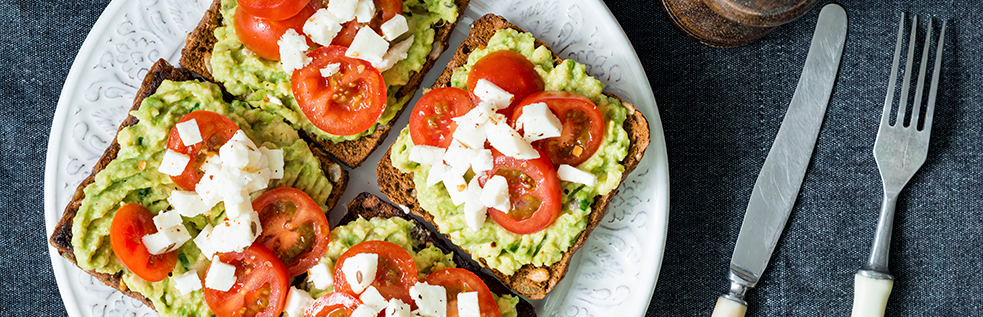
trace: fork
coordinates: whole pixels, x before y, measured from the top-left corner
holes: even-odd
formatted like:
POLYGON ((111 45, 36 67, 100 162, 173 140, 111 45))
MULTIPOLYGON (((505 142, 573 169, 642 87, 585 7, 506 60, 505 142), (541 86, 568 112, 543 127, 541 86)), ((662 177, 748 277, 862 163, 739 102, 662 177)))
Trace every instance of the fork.
POLYGON ((905 122, 909 87, 916 41, 917 16, 913 17, 904 76, 895 124, 890 124, 890 119, 902 45, 905 15, 902 13, 887 93, 873 152, 883 183, 884 195, 874 241, 869 259, 855 275, 855 293, 852 313, 852 317, 883 316, 889 295, 893 286, 894 277, 888 271, 888 255, 897 198, 900 192, 926 159, 931 130, 940 70, 946 22, 942 25, 937 45, 934 67, 925 113, 923 127, 919 129, 919 120, 926 69, 928 60, 933 19, 929 18, 913 105, 910 114, 910 121, 905 122))

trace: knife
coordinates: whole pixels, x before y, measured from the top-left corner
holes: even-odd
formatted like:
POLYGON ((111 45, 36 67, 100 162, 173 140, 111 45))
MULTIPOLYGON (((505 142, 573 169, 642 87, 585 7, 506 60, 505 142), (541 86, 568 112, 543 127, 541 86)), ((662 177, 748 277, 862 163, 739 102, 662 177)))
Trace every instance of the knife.
POLYGON ((753 188, 744 219, 735 247, 730 266, 729 279, 731 283, 729 293, 718 298, 712 317, 744 316, 747 308, 744 296, 747 291, 755 286, 766 268, 771 255, 782 232, 800 188, 822 123, 838 69, 847 31, 847 17, 843 8, 835 3, 822 7, 803 70, 785 116, 753 188))

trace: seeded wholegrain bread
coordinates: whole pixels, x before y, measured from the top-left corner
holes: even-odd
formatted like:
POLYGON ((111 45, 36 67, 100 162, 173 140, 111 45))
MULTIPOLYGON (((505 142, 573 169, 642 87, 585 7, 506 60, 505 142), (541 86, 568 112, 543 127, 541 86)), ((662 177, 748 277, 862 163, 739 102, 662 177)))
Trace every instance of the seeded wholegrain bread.
MULTIPOLYGON (((82 204, 85 197, 84 189, 95 181, 96 175, 115 159, 120 149, 120 145, 115 138, 94 166, 90 175, 81 182, 50 237, 50 243, 61 255, 77 265, 72 242, 72 229, 73 221, 82 204)), ((178 81, 197 80, 192 72, 184 69, 174 67, 162 59, 153 64, 136 95, 131 110, 139 109, 144 99, 154 94, 164 80, 178 81)), ((345 190, 348 180, 348 173, 335 163, 323 152, 311 147, 314 154, 321 163, 323 171, 331 175, 326 175, 333 185, 332 191, 328 199, 325 203, 329 210, 335 206, 345 190)), ((154 307, 151 301, 141 294, 128 289, 122 281, 122 271, 115 274, 102 273, 91 271, 85 271, 103 283, 145 303, 149 307, 154 307)), ((139 120, 130 114, 121 124, 118 131, 130 126, 137 124, 139 120)))
MULTIPOLYGON (((221 26, 221 0, 215 0, 195 29, 188 34, 180 62, 181 66, 199 74, 210 81, 215 81, 212 75, 210 63, 212 50, 217 41, 214 33, 215 29, 221 26)), ((367 158, 385 139, 407 105, 404 105, 403 109, 399 110, 393 119, 387 124, 378 126, 374 132, 358 139, 336 143, 321 139, 303 130, 297 131, 309 142, 314 143, 321 147, 330 155, 349 167, 355 168, 363 163, 367 158)), ((451 33, 456 25, 456 21, 452 23, 444 23, 435 29, 433 45, 431 52, 421 70, 411 75, 406 85, 402 86, 395 95, 396 100, 412 95, 417 91, 424 76, 433 66, 440 54, 447 48, 451 33)), ((458 16, 461 17, 470 0, 453 0, 458 8, 458 16)), ((322 1, 327 4, 327 0, 322 1)))
MULTIPOLYGON (((616 189, 605 195, 596 197, 592 205, 587 226, 570 249, 563 253, 561 260, 549 266, 534 266, 528 263, 511 275, 506 275, 499 271, 492 269, 493 273, 509 287, 518 293, 533 299, 542 299, 562 279, 566 272, 571 258, 576 251, 584 245, 589 234, 601 221, 607 210, 607 206, 618 190, 616 189)), ((378 183, 381 190, 395 203, 407 207, 413 214, 421 217, 433 224, 433 216, 421 208, 415 197, 415 186, 412 173, 403 173, 391 164, 391 148, 382 159, 377 168, 378 183)), ((468 55, 475 49, 484 47, 497 30, 508 28, 523 32, 523 30, 499 16, 488 14, 473 23, 468 37, 456 51, 451 61, 437 80, 432 88, 449 87, 453 69, 466 64, 468 55)), ((608 96, 619 99, 629 111, 623 126, 628 135, 630 147, 625 158, 621 163, 625 168, 622 178, 622 182, 640 162, 649 143, 649 130, 647 121, 641 113, 615 95, 604 93, 608 96)), ((546 45, 540 40, 536 40, 536 45, 546 45)), ((557 64, 563 61, 554 54, 557 64)))
MULTIPOLYGON (((508 287, 494 277, 482 271, 469 256, 460 252, 455 252, 453 247, 448 245, 443 240, 439 239, 416 218, 404 212, 395 206, 384 201, 378 197, 363 191, 348 204, 348 212, 340 221, 339 225, 344 225, 360 217, 368 219, 376 217, 386 218, 397 217, 408 220, 415 224, 413 234, 414 238, 425 243, 431 243, 446 252, 453 252, 453 259, 458 268, 466 269, 474 273, 483 280, 492 292, 500 295, 505 294, 513 294, 508 287)), ((521 299, 517 306, 518 316, 536 316, 535 311, 531 304, 521 299)))

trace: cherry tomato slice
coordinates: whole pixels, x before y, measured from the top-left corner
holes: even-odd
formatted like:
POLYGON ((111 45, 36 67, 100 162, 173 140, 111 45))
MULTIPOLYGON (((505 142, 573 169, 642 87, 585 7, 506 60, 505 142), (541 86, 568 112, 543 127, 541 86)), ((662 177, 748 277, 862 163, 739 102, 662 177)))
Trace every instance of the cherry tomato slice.
POLYGON ((359 29, 365 26, 368 26, 381 35, 380 26, 397 14, 402 14, 402 9, 403 3, 399 0, 373 0, 377 9, 377 13, 369 23, 358 23, 356 19, 343 24, 343 29, 336 35, 331 44, 333 45, 350 46, 359 29))
POLYGON ((146 235, 156 233, 157 229, 153 222, 153 216, 149 210, 140 204, 132 203, 126 203, 117 210, 112 222, 110 230, 110 237, 111 247, 116 257, 122 262, 125 267, 144 280, 151 282, 160 281, 168 277, 177 261, 177 253, 174 251, 158 255, 151 254, 143 243, 142 238, 146 235))
POLYGON ((501 315, 497 304, 491 292, 485 283, 475 274, 467 270, 459 268, 446 268, 434 272, 428 275, 424 280, 427 284, 434 285, 439 285, 445 287, 447 298, 447 317, 458 317, 457 297, 459 293, 474 292, 478 292, 478 301, 480 312, 482 317, 500 317, 501 315))
MULTIPOLYGON (((214 259, 235 267, 236 282, 228 291, 224 292, 206 287, 203 288, 204 298, 210 309, 218 316, 253 316, 268 317, 279 316, 284 306, 288 288, 288 278, 285 267, 274 254, 261 244, 255 243, 241 252, 218 253, 214 259)), ((206 276, 212 272, 206 272, 206 276)))
MULTIPOLYGON (((295 15, 282 20, 275 20, 257 16, 243 10, 243 6, 237 6, 234 18, 234 28, 241 42, 251 51, 261 57, 271 60, 280 60, 279 46, 278 41, 288 29, 293 29, 299 34, 304 34, 302 28, 308 18, 315 13, 318 8, 319 1, 312 1, 295 15)), ((312 41, 308 38, 308 45, 313 45, 312 41)))
POLYGON ((176 127, 172 127, 168 139, 167 148, 182 154, 189 155, 192 159, 179 176, 171 176, 172 181, 184 190, 193 191, 204 174, 200 167, 207 157, 209 152, 218 152, 219 148, 227 142, 239 129, 236 124, 226 117, 218 113, 207 111, 193 111, 176 122, 181 123, 194 119, 197 123, 202 138, 201 142, 189 146, 183 144, 176 127))
POLYGON ((542 77, 536 72, 534 64, 520 53, 508 50, 500 50, 488 54, 476 62, 469 73, 467 81, 467 87, 469 91, 474 91, 476 84, 481 79, 485 79, 514 95, 512 103, 508 107, 497 111, 507 117, 511 115, 517 103, 533 93, 544 90, 545 83, 542 77))
POLYGON ((283 20, 297 15, 304 7, 309 5, 312 1, 310 0, 237 0, 239 6, 245 11, 252 15, 273 20, 283 20))
POLYGON ((345 317, 350 316, 352 312, 362 304, 360 300, 351 294, 346 292, 334 292, 317 298, 305 311, 304 316, 307 317, 345 317))
POLYGON ((416 265, 411 256, 401 247, 390 242, 373 240, 360 243, 353 246, 339 257, 335 266, 335 292, 343 292, 354 293, 346 278, 342 269, 346 260, 354 255, 362 253, 372 253, 378 255, 378 263, 376 276, 371 285, 375 287, 385 299, 397 298, 415 308, 415 304, 409 294, 409 290, 418 280, 416 265))
POLYGON ((512 124, 522 113, 522 108, 530 104, 541 102, 547 104, 550 109, 562 122, 562 129, 561 136, 535 141, 531 144, 546 153, 554 165, 566 164, 576 166, 590 158, 599 147, 604 136, 605 122, 602 114, 595 104, 585 97, 574 93, 562 91, 544 91, 529 96, 521 101, 511 119, 512 124))
POLYGON ((326 217, 318 205, 303 191, 290 187, 280 187, 266 192, 253 201, 252 208, 259 213, 263 233, 255 241, 265 246, 275 254, 287 268, 288 276, 292 277, 302 274, 319 262, 326 251, 329 241, 329 225, 326 217))
POLYGON ((481 186, 494 175, 501 175, 507 180, 511 205, 511 210, 506 213, 493 208, 488 208, 488 212, 492 219, 508 231, 519 234, 535 233, 547 227, 554 222, 560 213, 560 188, 555 169, 544 153, 539 158, 530 160, 522 160, 502 155, 494 157, 494 166, 492 170, 485 172, 479 180, 481 186))
POLYGON ((307 55, 313 59, 305 68, 294 71, 291 82, 293 92, 302 111, 315 126, 328 133, 336 135, 352 135, 365 131, 373 126, 384 112, 387 98, 385 83, 379 71, 368 62, 345 56, 346 47, 331 45, 314 50, 307 55), (331 64, 340 64, 340 71, 327 78, 322 76, 320 70, 331 64))
POLYGON ((452 140, 452 134, 457 125, 451 119, 465 114, 475 107, 477 99, 474 95, 462 89, 451 87, 433 89, 421 97, 414 107, 409 122, 411 136, 414 144, 421 145, 438 146, 446 149, 452 140))

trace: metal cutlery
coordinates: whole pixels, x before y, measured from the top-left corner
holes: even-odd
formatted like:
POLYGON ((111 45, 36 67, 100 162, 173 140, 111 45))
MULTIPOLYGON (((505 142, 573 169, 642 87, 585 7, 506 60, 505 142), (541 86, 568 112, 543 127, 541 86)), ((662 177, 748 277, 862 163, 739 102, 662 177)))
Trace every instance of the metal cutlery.
POLYGON ((941 64, 946 25, 943 21, 937 45, 933 73, 926 107, 924 111, 924 123, 919 125, 926 70, 931 44, 932 22, 930 18, 926 33, 913 105, 908 113, 907 102, 916 42, 917 16, 913 18, 903 81, 895 123, 891 124, 891 114, 904 32, 905 16, 902 14, 888 87, 879 129, 873 149, 873 154, 882 178, 884 193, 878 224, 869 259, 855 275, 855 293, 852 313, 852 317, 869 316, 883 316, 887 301, 893 286, 894 277, 888 271, 888 257, 896 203, 898 195, 910 179, 926 160, 933 118, 941 64))

